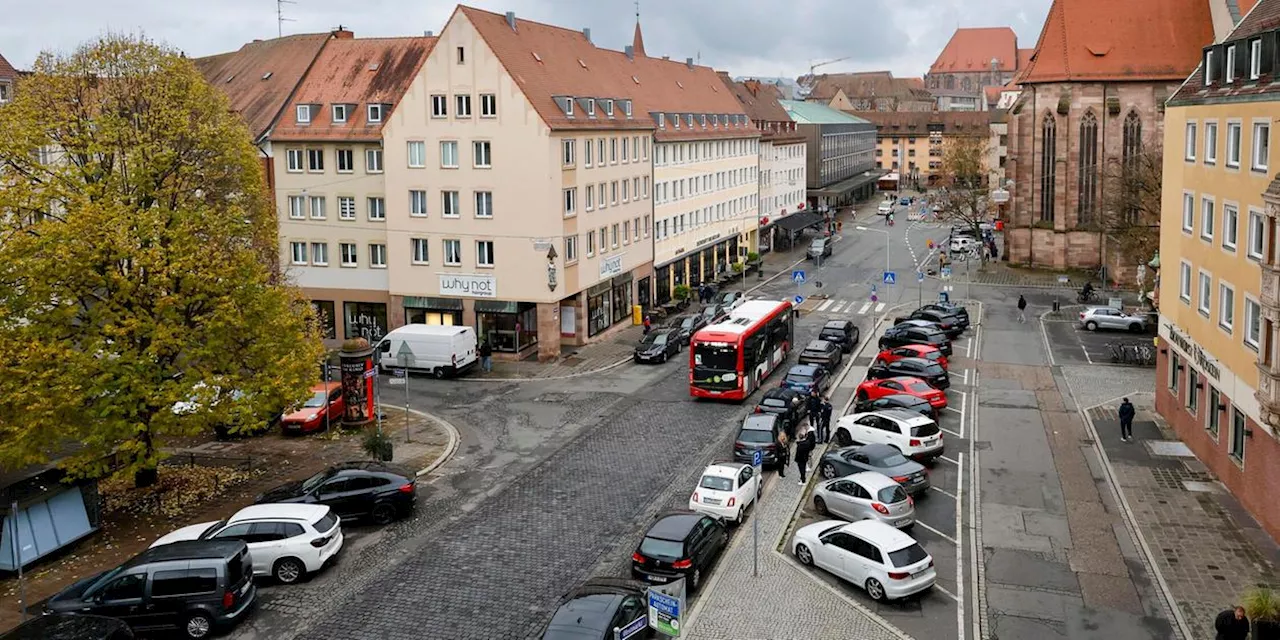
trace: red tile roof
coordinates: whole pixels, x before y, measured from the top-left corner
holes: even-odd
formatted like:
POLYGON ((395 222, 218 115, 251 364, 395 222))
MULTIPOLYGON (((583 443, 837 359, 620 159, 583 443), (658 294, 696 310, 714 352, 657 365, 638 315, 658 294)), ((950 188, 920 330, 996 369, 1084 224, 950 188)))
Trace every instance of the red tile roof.
POLYGON ((847 111, 846 112, 869 121, 876 125, 878 137, 895 136, 927 136, 931 126, 940 128, 945 135, 988 136, 991 112, 971 112, 949 111, 926 112, 847 111))
POLYGON ((392 105, 392 110, 399 103, 437 41, 435 37, 402 37, 394 38, 336 39, 327 45, 289 103, 289 107, 271 137, 276 140, 380 140, 382 125, 388 121, 391 112, 384 113, 381 122, 371 123, 366 120, 366 105, 379 103, 392 105), (310 124, 297 124, 296 107, 303 104, 321 105, 319 112, 313 112, 310 124), (354 105, 345 123, 333 123, 331 109, 334 104, 354 105))
POLYGON ((0 79, 11 80, 15 80, 19 74, 17 70, 0 54, 0 79))
POLYGON ((983 88, 985 96, 988 105, 994 105, 998 103, 1002 92, 1004 91, 1004 87, 996 86, 988 86, 983 88))
POLYGON ((958 28, 929 70, 932 74, 945 73, 981 72, 990 71, 992 58, 998 61, 997 67, 998 71, 1014 71, 1018 61, 1016 35, 1010 27, 993 27, 989 28, 958 28))
POLYGON ((325 33, 297 35, 245 44, 239 50, 193 60, 196 66, 210 83, 228 95, 232 107, 245 121, 256 140, 269 131, 302 79, 333 34, 325 33))
POLYGON ((908 78, 895 78, 890 71, 864 72, 832 74, 823 74, 817 77, 813 89, 810 94, 811 98, 826 100, 834 98, 838 91, 843 90, 848 99, 892 98, 931 101, 933 96, 923 86, 923 81, 917 83, 908 78))
POLYGON ((1026 69, 1030 63, 1032 54, 1034 54, 1035 48, 1019 48, 1017 51, 1017 69, 1020 70, 1026 69))
POLYGON ((1131 81, 1182 80, 1198 65, 1203 47, 1215 41, 1209 3, 1204 0, 1155 0, 1150 2, 1102 0, 1054 0, 1029 65, 1020 75, 1019 82, 1026 84, 1067 81, 1127 80, 1131 81))
MULTIPOLYGON (((653 129, 655 124, 649 114, 653 112, 745 115, 744 108, 711 68, 682 62, 653 58, 637 53, 631 58, 622 52, 597 47, 579 31, 517 18, 514 30, 503 15, 460 5, 449 22, 461 16, 470 22, 523 92, 545 123, 553 129, 653 129), (588 118, 579 109, 573 119, 567 116, 554 100, 556 96, 632 99, 634 116, 629 120, 617 109, 615 118, 602 117, 588 118)), ((720 136, 738 135, 735 128, 709 128, 704 131, 720 136)), ((758 134, 748 123, 741 130, 747 135, 758 134)), ((690 135, 687 128, 681 128, 680 137, 690 135)), ((663 134, 673 130, 669 123, 663 134)))
MULTIPOLYGON (((1276 83, 1280 78, 1280 68, 1273 65, 1269 73, 1265 73, 1256 81, 1250 81, 1246 77, 1230 84, 1219 81, 1208 87, 1204 87, 1204 72, 1202 64, 1198 64, 1185 83, 1181 85, 1169 102, 1171 106, 1180 106, 1218 101, 1222 99, 1233 100, 1250 100, 1250 96, 1268 96, 1264 99, 1274 100, 1280 89, 1276 83)), ((1225 54, 1224 45, 1247 39, 1280 28, 1280 0, 1258 0, 1240 22, 1222 42, 1214 47, 1216 58, 1220 64, 1218 75, 1220 81, 1225 68, 1225 54)), ((1244 11, 1243 1, 1240 9, 1244 11)), ((1242 52, 1236 55, 1248 55, 1242 52)))
MULTIPOLYGON (((756 123, 785 123, 789 128, 793 122, 779 101, 779 94, 775 85, 754 80, 734 82, 727 72, 721 71, 718 75, 727 88, 732 92, 745 109, 750 119, 756 123)), ((763 139, 779 141, 801 141, 805 138, 797 131, 778 132, 766 128, 762 133, 763 139)))

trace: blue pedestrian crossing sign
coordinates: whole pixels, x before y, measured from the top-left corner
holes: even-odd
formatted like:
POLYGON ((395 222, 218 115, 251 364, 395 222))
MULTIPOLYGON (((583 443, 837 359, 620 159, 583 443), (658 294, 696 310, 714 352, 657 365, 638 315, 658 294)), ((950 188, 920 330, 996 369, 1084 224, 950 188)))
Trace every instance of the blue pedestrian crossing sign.
POLYGON ((892 271, 884 271, 883 274, 883 283, 886 285, 894 285, 896 282, 896 273, 892 271))
POLYGON ((794 304, 798 305, 802 303, 804 301, 804 297, 800 295, 796 295, 793 300, 794 304))
POLYGON ((940 270, 940 274, 941 278, 946 279, 950 278, 952 274, 951 267, 942 267, 940 270))
POLYGON ((806 275, 804 270, 793 270, 792 275, 792 279, 795 284, 803 284, 806 280, 806 275))
POLYGON ((916 278, 918 283, 923 283, 925 277, 923 272, 917 272, 916 274, 916 278))

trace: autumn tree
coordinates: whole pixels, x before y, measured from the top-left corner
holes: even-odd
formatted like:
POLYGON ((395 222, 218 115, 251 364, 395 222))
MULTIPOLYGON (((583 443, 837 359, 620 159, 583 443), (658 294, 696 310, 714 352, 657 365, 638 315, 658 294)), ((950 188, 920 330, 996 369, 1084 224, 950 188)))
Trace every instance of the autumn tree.
POLYGON ((278 273, 276 216, 249 133, 225 100, 183 56, 142 39, 107 36, 63 57, 43 53, 11 103, 0 108, 0 362, 0 465, 11 467, 57 458, 75 476, 98 476, 112 469, 132 474, 139 484, 153 483, 166 439, 209 432, 216 423, 249 429, 267 414, 299 399, 313 379, 322 350, 309 305, 278 273))
MULTIPOLYGON (((981 237, 981 224, 987 221, 990 214, 990 201, 987 183, 987 140, 975 135, 949 138, 944 147, 939 174, 941 188, 930 196, 930 205, 936 214, 939 221, 948 222, 955 226, 967 227, 973 230, 975 237, 981 237)), ((985 263, 986 254, 981 252, 985 263)))
POLYGON ((1130 266, 1148 261, 1157 253, 1160 243, 1159 232, 1162 192, 1163 149, 1159 141, 1145 140, 1138 149, 1132 149, 1120 157, 1109 159, 1104 174, 1106 188, 1103 194, 1100 220, 1101 230, 1109 241, 1110 253, 1122 256, 1122 261, 1130 266))

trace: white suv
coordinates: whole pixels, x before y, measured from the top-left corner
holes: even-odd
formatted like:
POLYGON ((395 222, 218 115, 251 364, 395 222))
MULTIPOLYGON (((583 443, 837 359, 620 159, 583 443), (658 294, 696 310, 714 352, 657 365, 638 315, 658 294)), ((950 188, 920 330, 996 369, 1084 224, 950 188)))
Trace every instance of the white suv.
POLYGON ((738 524, 742 522, 745 510, 754 503, 759 491, 760 478, 751 465, 736 463, 716 463, 708 466, 704 471, 696 488, 689 499, 689 510, 719 517, 738 524))
POLYGON ((879 411, 846 415, 838 420, 834 436, 836 442, 840 447, 855 444, 887 444, 899 450, 904 456, 915 459, 935 458, 945 452, 942 432, 935 421, 914 411, 903 409, 886 409, 879 411))
POLYGON ((886 200, 881 202, 879 206, 877 211, 878 215, 886 215, 893 212, 894 208, 894 200, 886 200))
POLYGON ((220 540, 241 540, 247 543, 255 575, 270 575, 283 585, 297 582, 308 574, 319 570, 341 550, 344 541, 339 519, 328 506, 320 505, 270 503, 246 507, 225 521, 209 522, 183 527, 156 540, 151 547, 182 541, 211 539, 220 540))
POLYGON ((911 537, 889 525, 872 519, 857 522, 825 521, 805 526, 797 531, 793 540, 793 553, 803 565, 821 567, 839 577, 863 588, 873 600, 881 601, 901 598, 933 588, 937 577, 932 557, 911 537))

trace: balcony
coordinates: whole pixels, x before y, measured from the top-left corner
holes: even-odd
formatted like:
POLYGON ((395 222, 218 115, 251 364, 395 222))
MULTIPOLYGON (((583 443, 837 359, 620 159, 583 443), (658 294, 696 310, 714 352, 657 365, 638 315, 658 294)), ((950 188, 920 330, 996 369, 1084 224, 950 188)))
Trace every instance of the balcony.
POLYGON ((1268 365, 1259 363, 1258 368, 1259 373, 1258 382, 1258 388, 1255 394, 1255 398, 1259 403, 1263 420, 1266 424, 1274 429, 1280 426, 1280 371, 1276 371, 1268 365))
POLYGON ((1261 279, 1261 284, 1259 302, 1264 308, 1280 311, 1280 266, 1274 265, 1269 265, 1264 263, 1260 265, 1261 279))

